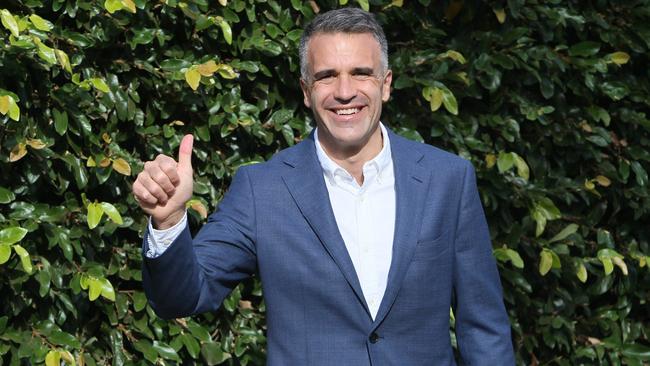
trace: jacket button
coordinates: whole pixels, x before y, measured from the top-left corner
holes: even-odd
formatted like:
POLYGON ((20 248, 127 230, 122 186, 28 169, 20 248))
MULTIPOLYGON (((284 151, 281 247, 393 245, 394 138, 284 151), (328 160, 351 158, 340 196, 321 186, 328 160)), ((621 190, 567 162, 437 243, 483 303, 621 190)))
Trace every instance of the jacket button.
POLYGON ((380 337, 379 336, 377 333, 373 332, 369 337, 369 341, 374 344, 378 342, 380 337))

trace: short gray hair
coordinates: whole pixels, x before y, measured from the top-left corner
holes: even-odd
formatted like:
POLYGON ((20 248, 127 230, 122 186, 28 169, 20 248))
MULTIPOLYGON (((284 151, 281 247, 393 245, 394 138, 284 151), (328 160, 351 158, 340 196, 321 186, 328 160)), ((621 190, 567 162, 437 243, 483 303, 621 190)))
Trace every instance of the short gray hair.
POLYGON ((303 80, 308 80, 308 62, 307 58, 308 44, 311 37, 320 33, 369 33, 376 39, 380 46, 381 54, 381 66, 384 73, 388 68, 388 45, 385 35, 381 26, 377 21, 374 15, 361 9, 349 7, 329 11, 318 15, 305 27, 300 41, 299 52, 301 76, 303 80))

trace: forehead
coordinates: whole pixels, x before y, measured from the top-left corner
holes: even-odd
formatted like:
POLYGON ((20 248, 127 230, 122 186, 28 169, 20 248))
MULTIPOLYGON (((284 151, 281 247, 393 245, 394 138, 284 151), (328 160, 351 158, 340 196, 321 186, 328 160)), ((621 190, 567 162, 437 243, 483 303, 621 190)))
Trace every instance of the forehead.
POLYGON ((371 33, 319 33, 312 36, 309 42, 307 55, 312 72, 315 72, 322 69, 336 69, 354 67, 363 67, 378 68, 380 64, 381 51, 379 43, 371 33))

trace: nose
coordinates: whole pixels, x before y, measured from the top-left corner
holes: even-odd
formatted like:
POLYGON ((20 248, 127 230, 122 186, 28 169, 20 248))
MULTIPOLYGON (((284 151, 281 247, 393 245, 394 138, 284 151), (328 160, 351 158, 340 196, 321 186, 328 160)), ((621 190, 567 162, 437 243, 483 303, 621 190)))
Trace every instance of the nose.
POLYGON ((334 90, 334 98, 340 103, 345 104, 349 102, 356 97, 357 92, 352 79, 349 75, 339 75, 336 82, 337 83, 334 90))

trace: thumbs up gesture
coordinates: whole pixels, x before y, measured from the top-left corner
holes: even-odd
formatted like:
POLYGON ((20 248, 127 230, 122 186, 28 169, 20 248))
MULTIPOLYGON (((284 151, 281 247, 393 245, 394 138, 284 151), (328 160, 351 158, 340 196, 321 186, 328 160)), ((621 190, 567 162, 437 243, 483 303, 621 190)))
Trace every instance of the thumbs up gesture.
POLYGON ((144 212, 152 217, 153 226, 158 229, 165 229, 171 227, 181 220, 185 212, 185 204, 192 197, 193 187, 193 173, 191 161, 193 142, 193 135, 185 135, 179 147, 178 162, 171 157, 161 154, 156 157, 154 161, 149 161, 144 164, 144 170, 139 174, 133 184, 132 189, 135 198, 144 212))

